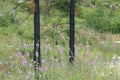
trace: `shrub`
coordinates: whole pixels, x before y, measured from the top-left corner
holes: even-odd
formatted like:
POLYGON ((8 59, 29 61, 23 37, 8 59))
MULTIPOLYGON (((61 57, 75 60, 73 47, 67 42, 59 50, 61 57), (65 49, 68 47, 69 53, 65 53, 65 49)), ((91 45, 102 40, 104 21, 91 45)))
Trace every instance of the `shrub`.
MULTIPOLYGON (((69 13, 70 7, 70 0, 57 0, 55 6, 56 9, 60 10, 60 11, 65 13, 69 13)), ((77 0, 74 0, 75 3, 77 3, 77 0)))
POLYGON ((105 8, 100 8, 98 9, 97 9, 94 11, 88 14, 86 17, 87 26, 90 28, 92 28, 100 32, 109 32, 116 33, 120 33, 120 21, 119 23, 120 17, 119 19, 120 16, 113 14, 116 12, 105 8))
POLYGON ((58 0, 55 5, 56 8, 61 11, 66 13, 67 12, 68 14, 69 10, 69 0, 58 0))
POLYGON ((14 22, 14 19, 12 15, 10 14, 4 14, 6 15, 1 15, 0 18, 0 27, 8 27, 9 24, 14 22))

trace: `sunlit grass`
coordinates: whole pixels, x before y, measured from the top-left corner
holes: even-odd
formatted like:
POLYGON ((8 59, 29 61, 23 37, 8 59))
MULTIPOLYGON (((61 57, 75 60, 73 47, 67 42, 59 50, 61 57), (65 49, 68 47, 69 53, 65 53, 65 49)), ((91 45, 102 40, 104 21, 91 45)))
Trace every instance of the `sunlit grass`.
MULTIPOLYGON (((112 65, 112 57, 116 54, 120 55, 119 54, 120 50, 119 48, 119 44, 112 43, 114 42, 112 41, 119 39, 118 36, 111 34, 105 34, 105 37, 103 34, 95 32, 94 30, 86 29, 88 28, 83 28, 79 29, 79 27, 77 27, 76 32, 76 43, 75 41, 76 56, 74 65, 70 65, 69 62, 69 40, 67 35, 63 33, 58 35, 56 35, 59 39, 59 40, 55 38, 51 39, 51 37, 41 39, 41 55, 42 65, 40 68, 39 78, 43 80, 63 80, 61 79, 68 80, 87 80, 91 79, 96 80, 115 80, 119 79, 119 67, 115 65, 112 65), (55 44, 56 41, 58 41, 58 44, 55 44), (81 37, 81 36, 85 38, 81 38, 81 37)), ((2 32, 0 42, 0 68, 1 74, 0 72, 1 78, 3 80, 7 79, 8 80, 23 80, 21 79, 30 80, 34 80, 35 78, 34 68, 33 57, 33 39, 27 38, 23 36, 25 32, 27 37, 29 37, 29 32, 31 35, 32 28, 30 28, 26 26, 26 28, 20 27, 16 28, 16 29, 15 33, 11 32, 7 35, 3 34, 5 32, 2 32), (20 30, 23 34, 21 35, 17 33, 16 35, 16 32, 20 30), (24 31, 24 29, 29 29, 29 31, 24 31)), ((9 33, 9 28, 5 28, 8 32, 6 33, 9 33)))
MULTIPOLYGON (((92 45, 92 46, 88 44, 82 46, 77 45, 76 48, 76 57, 74 65, 70 65, 68 59, 69 61, 69 49, 67 45, 64 46, 60 45, 52 45, 51 41, 49 44, 45 42, 44 41, 44 45, 42 42, 41 46, 42 62, 42 66, 40 67, 40 71, 39 75, 40 79, 45 80, 53 80, 55 79, 60 80, 64 79, 65 80, 87 80, 91 79, 96 80, 115 80, 119 79, 119 71, 118 73, 119 68, 115 65, 112 65, 112 57, 114 52, 114 48, 117 48, 117 46, 112 44, 107 44, 107 42, 97 45, 92 45), (107 57, 110 55, 109 60, 107 57)), ((32 61, 31 63, 31 59, 33 62, 33 57, 29 57, 29 56, 34 53, 30 52, 28 56, 28 54, 26 48, 29 48, 32 45, 28 43, 27 45, 29 46, 25 47, 25 45, 20 45, 16 46, 17 50, 19 50, 15 52, 17 53, 13 53, 9 51, 9 50, 5 51, 7 50, 2 50, 10 53, 3 54, 6 56, 0 56, 5 58, 1 58, 0 65, 1 74, 0 75, 2 76, 1 78, 2 80, 6 79, 11 80, 15 79, 19 80, 23 79, 28 80, 33 80, 35 79, 34 74, 34 65, 32 61), (21 49, 18 48, 22 47, 22 48, 26 50, 21 52, 21 49), (25 61, 27 62, 24 62, 25 61)), ((23 44, 25 43, 21 43, 21 41, 18 41, 19 44, 23 44)), ((3 45, 1 49, 4 48, 3 45)), ((4 47, 8 49, 10 48, 6 47, 4 47)))
MULTIPOLYGON (((61 13, 57 10, 52 9, 51 14, 52 15, 46 16, 41 15, 41 59, 42 65, 39 69, 39 80, 119 80, 120 78, 120 59, 119 55, 120 51, 120 44, 114 43, 114 41, 119 40, 120 40, 120 38, 119 34, 104 33, 100 33, 92 29, 87 28, 86 26, 86 22, 84 19, 87 12, 94 10, 90 7, 84 7, 82 13, 85 13, 81 15, 81 18, 75 17, 75 61, 73 65, 72 66, 69 62, 69 19, 66 15, 59 24, 56 24, 57 21, 61 13), (45 16, 47 18, 44 20, 45 16)), ((33 14, 31 14, 21 25, 22 20, 26 17, 28 13, 26 12, 22 12, 18 11, 17 16, 17 24, 8 23, 8 27, 0 27, 0 80, 36 80, 36 78, 34 68, 33 54, 34 52, 34 43, 33 20, 33 14)), ((0 9, 0 11, 4 11, 4 9, 8 9, 11 5, 7 5, 0 9)), ((1 5, 0 6, 2 6, 8 4, 7 2, 1 5)), ((42 4, 43 8, 45 8, 45 4, 42 4)))
MULTIPOLYGON (((51 37, 46 38, 42 38, 41 41, 41 55, 42 65, 40 68, 39 78, 43 80, 63 80, 61 79, 68 80, 87 80, 91 79, 96 80, 115 80, 119 79, 119 69, 118 65, 113 65, 112 62, 112 58, 115 54, 119 55, 120 50, 119 48, 119 44, 112 43, 114 42, 112 41, 119 39, 118 35, 108 34, 106 32, 105 37, 103 34, 95 32, 95 31, 90 29, 84 28, 79 29, 79 27, 77 27, 76 32, 76 43, 75 41, 76 56, 74 65, 70 65, 69 62, 69 39, 67 35, 63 33, 58 35, 56 35, 59 39, 59 40, 55 38, 51 39, 51 37), (55 44, 56 41, 58 41, 58 44, 55 44), (83 38, 80 37, 82 36, 83 38)), ((24 32, 28 38, 29 33, 31 34, 32 28, 29 29, 28 25, 26 28, 20 27, 16 28, 16 29, 15 33, 11 31, 8 35, 2 34, 5 32, 1 32, 0 47, 0 74, 2 76, 0 79, 5 80, 5 79, 10 80, 23 80, 21 79, 28 80, 34 80, 35 78, 34 68, 33 55, 33 39, 27 38, 24 36, 24 32), (17 33, 19 30, 22 31, 23 34, 21 35, 17 33), (30 30, 28 31, 23 31, 24 29, 28 29, 30 30)), ((9 28, 5 28, 8 32, 6 33, 9 33, 9 28)), ((14 27, 13 29, 11 28, 14 32, 14 27)), ((31 38, 32 36, 33 35, 30 35, 31 38)))

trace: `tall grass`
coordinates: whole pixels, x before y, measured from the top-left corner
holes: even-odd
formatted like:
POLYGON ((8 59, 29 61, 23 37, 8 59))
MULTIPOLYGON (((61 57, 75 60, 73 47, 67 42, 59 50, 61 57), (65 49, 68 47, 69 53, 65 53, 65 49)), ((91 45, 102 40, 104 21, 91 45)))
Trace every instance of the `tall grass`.
MULTIPOLYGON (((41 62, 42 60, 42 65, 39 69, 39 78, 43 80, 63 80, 61 79, 68 80, 87 80, 91 79, 96 80, 102 79, 103 80, 115 80, 119 79, 119 69, 118 65, 113 64, 112 59, 106 60, 106 56, 103 56, 104 54, 107 55, 107 50, 109 54, 111 52, 108 50, 111 50, 110 46, 107 47, 105 52, 105 50, 103 50, 103 51, 99 48, 105 46, 107 44, 101 44, 103 45, 99 47, 91 46, 88 44, 87 44, 84 46, 77 46, 76 49, 76 57, 74 65, 70 65, 68 61, 69 59, 69 49, 67 45, 65 46, 58 45, 56 46, 52 46, 54 45, 44 43, 44 44, 41 45, 41 50, 42 57, 41 62)), ((5 57, 0 61, 1 78, 3 80, 7 79, 10 80, 14 80, 12 79, 19 80, 23 79, 26 80, 35 80, 34 65, 33 58, 29 56, 33 54, 32 52, 24 52, 24 55, 22 51, 17 51, 17 53, 14 53, 12 54, 7 57, 3 56, 5 57)), ((20 47, 27 48, 29 48, 30 45, 28 44, 24 44, 24 45, 20 47)), ((116 59, 117 61, 117 56, 116 59)), ((119 65, 119 62, 118 63, 119 65)))
MULTIPOLYGON (((95 10, 94 9, 90 7, 85 7, 85 2, 84 5, 80 7, 82 8, 80 18, 78 17, 75 18, 76 25, 75 26, 75 56, 76 54, 74 65, 71 65, 69 62, 69 20, 67 16, 61 19, 60 23, 56 25, 58 18, 58 14, 59 16, 61 11, 52 9, 47 17, 47 19, 44 19, 44 15, 41 15, 41 59, 42 65, 39 69, 39 75, 38 73, 39 78, 38 80, 119 80, 120 78, 120 67, 119 69, 120 64, 119 60, 120 60, 119 54, 120 50, 119 48, 119 44, 116 44, 112 42, 115 40, 120 40, 119 35, 117 35, 109 33, 99 33, 98 31, 91 29, 89 29, 86 25, 85 15, 87 15, 86 10, 91 12, 95 10)), ((34 67, 33 54, 34 49, 32 48, 34 47, 33 42, 34 37, 33 34, 34 34, 33 29, 33 15, 31 15, 26 19, 28 20, 24 21, 21 25, 11 23, 10 21, 6 21, 7 17, 3 18, 7 24, 7 28, 6 26, 0 26, 0 80, 37 80, 35 75, 34 67)), ((17 15, 17 19, 18 23, 22 21, 26 15, 28 13, 26 12, 18 11, 17 15)), ((44 6, 45 7, 46 6, 42 4, 42 6, 44 6)), ((116 13, 117 14, 120 12, 116 13)), ((94 18, 89 18, 92 19, 94 18)))

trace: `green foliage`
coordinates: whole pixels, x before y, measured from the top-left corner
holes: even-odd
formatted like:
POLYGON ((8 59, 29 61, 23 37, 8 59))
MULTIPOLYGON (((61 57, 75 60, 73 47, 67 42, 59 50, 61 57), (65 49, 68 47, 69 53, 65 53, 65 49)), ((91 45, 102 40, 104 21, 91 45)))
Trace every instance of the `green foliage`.
POLYGON ((58 0, 55 5, 56 8, 62 12, 68 13, 69 11, 69 7, 70 3, 69 5, 69 0, 58 0))
POLYGON ((21 11, 26 12, 30 12, 29 8, 28 8, 30 3, 28 2, 23 2, 25 3, 21 3, 19 8, 20 8, 21 11))
POLYGON ((17 28, 17 34, 22 38, 20 39, 25 39, 28 40, 26 39, 33 40, 34 38, 33 34, 34 36, 33 30, 31 26, 23 26, 25 27, 21 27, 17 28))
POLYGON ((7 14, 4 15, 4 14, 0 16, 0 27, 8 27, 8 25, 11 25, 9 24, 14 23, 14 19, 12 15, 12 14, 9 13, 7 14))
MULTIPOLYGON (((106 34, 105 38, 107 39, 101 39, 104 34, 102 33, 98 33, 98 31, 102 32, 106 31, 108 32, 119 33, 120 29, 119 27, 120 25, 120 15, 119 17, 120 11, 119 9, 113 10, 109 9, 108 6, 104 7, 98 7, 98 5, 93 7, 89 6, 81 5, 83 6, 75 7, 79 10, 80 14, 76 17, 75 18, 75 50, 76 55, 75 62, 74 66, 69 65, 69 19, 68 17, 64 17, 58 24, 59 20, 58 14, 61 15, 63 11, 63 13, 67 13, 69 11, 69 7, 64 7, 67 6, 63 3, 69 4, 70 3, 66 0, 53 0, 60 3, 57 7, 53 8, 50 12, 51 15, 46 18, 45 23, 43 20, 41 15, 41 33, 40 37, 41 41, 40 48, 41 46, 41 56, 42 66, 38 69, 40 69, 39 74, 40 80, 119 80, 120 78, 119 66, 120 63, 116 64, 117 65, 112 64, 111 58, 114 54, 118 54, 119 56, 120 48, 118 43, 118 45, 112 44, 112 40, 114 39, 119 40, 118 36, 115 37, 111 34, 106 34), (88 27, 87 29, 86 25, 86 20, 88 27), (96 30, 90 29, 88 28, 95 28, 94 29, 96 30), (109 36, 108 39, 106 37, 109 36), (58 10, 54 9, 57 8, 58 10), (114 37, 109 37, 112 36, 114 37)), ((22 24, 18 25, 17 26, 12 24, 12 19, 14 20, 11 14, 5 14, 4 16, 0 16, 0 77, 1 75, 0 80, 35 80, 34 69, 34 64, 33 60, 34 52, 34 36, 34 25, 33 16, 29 16, 22 24), (23 66, 24 61, 27 61, 27 65, 23 66), (4 26, 8 26, 9 27, 4 27, 4 26), (7 22, 3 24, 3 22, 7 22), (30 64, 32 64, 32 68, 31 66, 30 64)), ((17 20, 21 20, 20 22, 24 19, 27 13, 22 13, 24 12, 22 8, 26 8, 27 3, 20 6, 22 7, 18 7, 17 16, 17 20)), ((88 0, 93 4, 99 2, 100 0, 88 0)), ((45 9, 45 5, 41 3, 42 10, 45 9)), ((118 60, 119 63, 119 61, 120 60, 116 58, 116 62, 118 60)), ((107 1, 114 1, 112 0, 105 0, 107 1)), ((85 0, 80 0, 83 1, 87 1, 85 0)))
POLYGON ((90 0, 90 1, 94 6, 96 4, 97 0, 90 0))
POLYGON ((119 23, 120 19, 120 16, 116 15, 115 14, 116 10, 112 10, 104 7, 99 7, 101 8, 97 8, 95 11, 88 13, 88 15, 86 17, 87 24, 89 28, 92 28, 100 32, 109 32, 116 33, 120 33, 120 26, 119 28, 120 22, 119 23))

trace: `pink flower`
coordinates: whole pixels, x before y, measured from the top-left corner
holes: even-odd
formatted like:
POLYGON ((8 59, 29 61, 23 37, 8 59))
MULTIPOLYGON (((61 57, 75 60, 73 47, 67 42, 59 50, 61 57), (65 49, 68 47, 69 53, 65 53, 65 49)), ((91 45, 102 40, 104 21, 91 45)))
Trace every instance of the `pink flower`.
POLYGON ((60 67, 60 64, 56 64, 56 67, 60 67))
POLYGON ((22 70, 18 70, 18 73, 21 74, 23 73, 22 70))
POLYGON ((31 67, 32 69, 33 66, 30 62, 29 67, 31 67))
POLYGON ((25 48, 29 47, 28 46, 24 41, 23 46, 25 48))
POLYGON ((22 66, 26 66, 27 65, 27 61, 26 60, 22 60, 22 66))
POLYGON ((91 32, 88 32, 89 37, 91 34, 91 32))
POLYGON ((91 48, 90 47, 88 44, 84 47, 87 49, 91 48))
POLYGON ((90 56, 90 54, 87 50, 86 55, 86 57, 89 58, 90 56))
POLYGON ((27 52, 25 55, 27 56, 25 57, 29 57, 30 53, 27 52))
POLYGON ((44 63, 47 61, 45 59, 41 59, 41 62, 44 63))
POLYGON ((37 50, 35 53, 36 58, 37 57, 39 57, 39 52, 37 50))
POLYGON ((55 61, 58 62, 58 59, 56 57, 55 61))
POLYGON ((24 78, 29 79, 30 77, 30 75, 28 75, 24 78))
POLYGON ((64 39, 65 38, 63 34, 62 33, 60 34, 62 39, 64 39))
POLYGON ((29 70, 28 75, 32 75, 32 71, 31 73, 29 70))
POLYGON ((116 46, 115 43, 112 43, 112 47, 115 47, 116 46))
POLYGON ((50 60, 54 60, 54 58, 52 57, 50 57, 50 60))
POLYGON ((65 49, 61 48, 60 47, 59 52, 62 56, 63 53, 63 50, 65 49))
POLYGON ((39 44, 37 42, 36 47, 39 47, 39 44))
POLYGON ((52 53, 52 48, 50 46, 49 48, 52 53))
POLYGON ((45 68, 44 66, 44 71, 47 71, 48 69, 47 65, 45 68))
POLYGON ((23 54, 20 52, 19 52, 15 55, 18 57, 19 57, 23 54))

